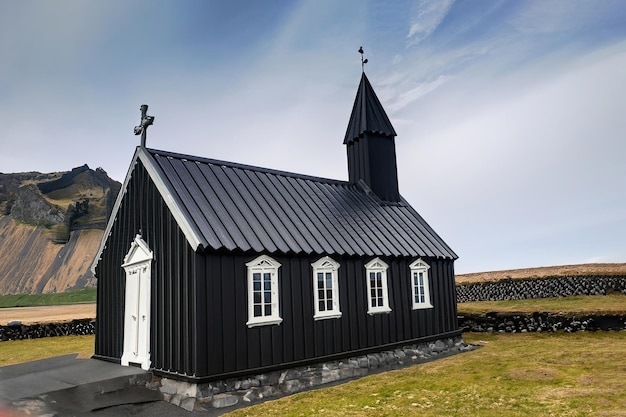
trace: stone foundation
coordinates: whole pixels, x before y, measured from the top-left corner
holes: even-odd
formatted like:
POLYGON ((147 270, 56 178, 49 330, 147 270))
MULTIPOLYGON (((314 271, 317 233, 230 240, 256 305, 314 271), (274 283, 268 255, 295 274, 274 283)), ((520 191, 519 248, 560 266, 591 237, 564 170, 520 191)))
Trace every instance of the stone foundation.
POLYGON ((207 410, 213 408, 238 407, 250 405, 269 399, 287 395, 339 381, 344 381, 383 371, 400 368, 414 364, 426 362, 439 357, 471 350, 475 347, 466 344, 461 336, 427 343, 407 346, 397 349, 334 361, 270 372, 263 374, 237 379, 230 379, 202 384, 195 384, 172 379, 155 377, 146 387, 161 391, 165 400, 187 410, 207 410))

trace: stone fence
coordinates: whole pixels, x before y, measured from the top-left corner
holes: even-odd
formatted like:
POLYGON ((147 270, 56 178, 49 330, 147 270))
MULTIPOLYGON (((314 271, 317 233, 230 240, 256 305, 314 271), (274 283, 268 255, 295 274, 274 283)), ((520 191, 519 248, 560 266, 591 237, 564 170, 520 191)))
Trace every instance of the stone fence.
POLYGON ((459 326, 465 332, 515 333, 536 332, 551 332, 562 331, 569 332, 602 330, 606 331, 626 329, 626 315, 570 315, 551 313, 534 313, 526 315, 518 314, 504 314, 493 312, 485 315, 478 315, 468 314, 458 316, 459 326))
POLYGON ((518 300, 525 299, 560 297, 580 295, 605 295, 609 292, 613 291, 626 293, 626 276, 575 276, 573 277, 552 277, 536 279, 506 279, 498 281, 456 285, 457 302, 518 300))
POLYGON ((0 341, 30 339, 57 336, 82 335, 95 334, 95 321, 92 319, 84 319, 82 320, 74 320, 70 322, 24 325, 18 321, 9 322, 7 326, 0 326, 0 341))

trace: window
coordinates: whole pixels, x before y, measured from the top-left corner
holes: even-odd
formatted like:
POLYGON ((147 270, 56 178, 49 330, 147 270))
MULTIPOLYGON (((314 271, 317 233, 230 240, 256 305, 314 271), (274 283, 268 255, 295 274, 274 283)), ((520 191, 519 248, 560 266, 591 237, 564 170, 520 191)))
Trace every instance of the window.
POLYGON ((430 301, 430 297, 428 273, 429 266, 425 262, 420 259, 418 259, 409 265, 411 273, 412 303, 412 309, 418 309, 431 308, 433 307, 430 301))
POLYGON ((383 313, 392 311, 389 305, 387 283, 387 273, 388 265, 377 257, 365 265, 366 271, 368 299, 368 314, 383 313))
POLYGON ((314 318, 315 320, 341 317, 342 314, 340 310, 339 301, 338 274, 337 272, 340 265, 328 256, 325 256, 311 265, 313 269, 313 279, 314 307, 315 311, 314 318))
POLYGON ((281 265, 273 259, 265 255, 263 255, 246 264, 248 270, 247 274, 248 286, 248 307, 249 319, 247 323, 248 327, 278 324, 282 322, 282 318, 280 317, 279 306, 278 271, 281 265))

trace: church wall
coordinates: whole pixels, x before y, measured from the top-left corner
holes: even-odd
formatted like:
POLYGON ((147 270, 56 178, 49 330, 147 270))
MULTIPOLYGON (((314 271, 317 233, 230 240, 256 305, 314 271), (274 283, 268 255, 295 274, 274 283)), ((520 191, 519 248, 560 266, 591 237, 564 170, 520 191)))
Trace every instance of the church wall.
POLYGON ((279 276, 280 306, 282 324, 247 328, 247 270, 245 265, 259 254, 238 254, 220 253, 196 258, 205 277, 198 276, 198 304, 206 303, 206 317, 198 317, 198 361, 199 366, 197 378, 206 380, 236 375, 251 374, 265 370, 316 362, 322 359, 344 357, 386 349, 416 341, 437 338, 457 332, 453 263, 449 260, 425 259, 430 265, 431 300, 435 308, 412 311, 409 265, 414 259, 380 258, 389 264, 388 279, 391 313, 368 315, 365 272, 364 266, 370 259, 332 257, 342 265, 338 271, 341 318, 314 320, 312 269, 310 265, 322 256, 271 256, 280 263, 279 276))
POLYGON ((133 239, 140 229, 143 239, 147 242, 155 257, 152 267, 151 308, 151 355, 152 365, 155 369, 176 370, 193 374, 195 365, 193 329, 195 325, 195 253, 189 246, 184 235, 176 223, 171 213, 139 160, 133 172, 100 261, 96 269, 98 281, 98 294, 95 357, 118 362, 123 352, 125 285, 125 274, 121 265, 133 239))

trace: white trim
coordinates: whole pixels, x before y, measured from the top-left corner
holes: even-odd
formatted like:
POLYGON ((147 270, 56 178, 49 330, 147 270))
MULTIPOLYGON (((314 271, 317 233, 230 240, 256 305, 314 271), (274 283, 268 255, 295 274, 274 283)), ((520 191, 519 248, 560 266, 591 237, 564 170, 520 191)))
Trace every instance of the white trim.
POLYGON ((105 248, 109 236, 114 223, 117 218, 117 215, 122 201, 127 191, 128 185, 132 176, 137 160, 140 147, 138 147, 134 154, 129 167, 123 184, 116 198, 112 211, 110 215, 103 235, 101 239, 99 247, 90 269, 93 275, 97 274, 95 270, 105 248))
POLYGON ((96 274, 96 269, 105 248, 113 226, 116 220, 123 199, 128 190, 128 185, 137 164, 137 160, 140 159, 149 175, 165 202, 177 223, 181 229, 191 247, 195 250, 201 249, 206 243, 183 214, 181 208, 171 194, 168 187, 161 177, 158 169, 148 151, 141 147, 137 147, 134 155, 128 170, 123 184, 117 197, 95 257, 90 268, 92 273, 96 274))
POLYGON ((280 324, 283 320, 280 316, 280 297, 278 273, 281 264, 272 258, 266 255, 262 255, 245 264, 247 268, 248 308, 248 320, 246 324, 249 327, 280 324), (261 315, 255 316, 255 307, 259 307, 261 315), (270 314, 265 314, 265 308, 270 307, 270 314), (259 300, 255 304, 255 292, 259 296, 259 300), (265 299, 266 294, 270 299, 268 304, 265 299), (253 288, 255 283, 259 284, 257 289, 253 288), (271 287, 268 289, 264 288, 266 283, 271 287), (258 278, 259 282, 255 282, 255 278, 258 278), (269 277, 269 281, 265 280, 269 277))
POLYGON ((134 239, 122 265, 126 273, 125 282, 124 334, 123 339, 123 352, 120 362, 122 366, 128 366, 132 363, 139 363, 144 370, 149 370, 151 365, 150 354, 150 336, 151 280, 151 272, 152 262, 154 258, 153 253, 141 236, 137 235, 134 239))
POLYGON ((326 256, 311 264, 313 271, 312 278, 314 301, 314 320, 328 319, 333 318, 338 318, 342 316, 340 309, 338 275, 338 269, 341 265, 330 257, 326 256), (318 274, 323 274, 324 278, 322 292, 328 291, 326 279, 325 275, 331 273, 331 288, 332 308, 329 310, 320 311, 319 300, 318 274))
POLYGON ((387 275, 388 265, 378 257, 365 264, 366 274, 367 298, 368 314, 388 313, 392 311, 389 305, 388 286, 388 279, 387 275), (381 288, 376 288, 377 293, 375 299, 382 301, 382 305, 372 306, 372 288, 370 274, 376 274, 374 278, 378 278, 376 275, 380 273, 380 280, 381 288))
POLYGON ((429 283, 429 272, 430 266, 420 258, 409 265, 410 271, 410 282, 412 306, 412 310, 434 308, 431 303, 429 283), (416 301, 416 297, 420 297, 421 299, 416 301), (417 279, 419 280, 418 282, 414 281, 417 279))
POLYGON ((139 156, 146 169, 177 223, 190 245, 194 250, 198 250, 207 245, 205 241, 184 215, 182 210, 177 201, 170 192, 170 189, 161 176, 160 171, 156 166, 152 157, 146 150, 140 147, 139 156))

